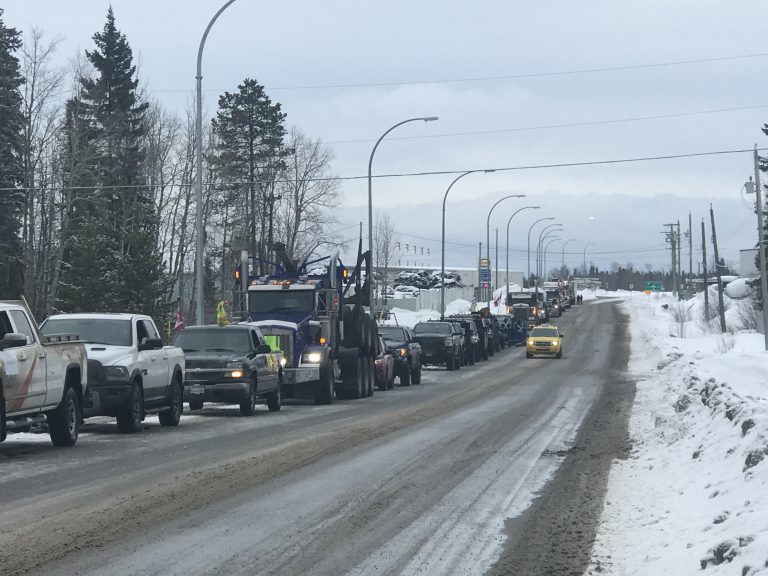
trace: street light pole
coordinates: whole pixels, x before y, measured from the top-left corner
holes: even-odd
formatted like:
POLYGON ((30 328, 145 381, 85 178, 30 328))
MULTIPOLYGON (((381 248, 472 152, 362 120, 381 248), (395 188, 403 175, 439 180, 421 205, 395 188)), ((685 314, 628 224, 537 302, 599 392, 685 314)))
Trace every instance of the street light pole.
POLYGON ((435 116, 421 117, 407 119, 392 126, 382 134, 376 142, 370 154, 368 166, 368 236, 369 258, 369 266, 370 278, 367 278, 369 285, 369 307, 371 317, 375 318, 375 304, 373 292, 374 277, 373 270, 373 237, 372 192, 372 164, 375 153, 382 140, 391 132, 397 128, 407 123, 418 121, 431 122, 439 119, 435 116))
POLYGON ((537 244, 537 284, 540 276, 541 256, 541 245, 542 241, 549 233, 549 231, 554 231, 553 229, 560 231, 562 226, 562 224, 556 222, 545 227, 541 230, 537 244))
POLYGON ((589 242, 584 246, 583 253, 583 272, 585 277, 587 276, 586 261, 586 253, 587 249, 590 245, 594 245, 594 242, 589 242))
POLYGON ((549 241, 547 243, 543 248, 542 259, 542 265, 543 275, 546 276, 547 272, 547 263, 546 259, 547 251, 550 245, 555 242, 563 240, 559 237, 549 237, 549 241))
POLYGON ((463 173, 456 177, 449 185, 444 195, 442 206, 442 222, 441 245, 441 307, 440 309, 441 319, 444 319, 445 303, 445 284, 444 280, 445 276, 445 223, 446 203, 447 197, 454 184, 467 175, 480 172, 487 173, 495 172, 495 170, 471 170, 463 173))
MULTIPOLYGON (((206 27, 198 48, 196 74, 196 136, 195 143, 196 165, 196 208, 195 231, 196 236, 195 251, 196 325, 204 324, 203 293, 204 282, 203 278, 204 256, 203 198, 202 157, 202 56, 205 43, 211 28, 222 12, 236 0, 228 0, 215 14, 206 27)), ((247 283, 247 277, 240 281, 247 283)))
MULTIPOLYGON (((525 194, 519 194, 517 195, 510 195, 503 197, 495 202, 490 209, 488 213, 487 220, 487 242, 486 247, 487 259, 490 264, 490 218, 493 211, 495 207, 503 201, 507 199, 514 198, 520 198, 525 197, 525 194)), ((491 292, 492 294, 492 287, 491 292)))
POLYGON ((561 275, 562 273, 562 267, 563 269, 565 265, 564 263, 564 259, 565 249, 568 244, 574 242, 578 240, 577 238, 573 238, 565 241, 562 248, 561 269, 561 275))
POLYGON ((538 220, 533 223, 529 229, 528 235, 527 254, 527 279, 530 288, 531 267, 530 269, 530 241, 532 229, 539 223, 543 221, 552 220, 556 219, 553 217, 546 217, 538 220))
POLYGON ((508 302, 509 290, 509 235, 510 225, 513 218, 519 213, 525 210, 530 209, 540 209, 540 206, 527 206, 517 210, 512 214, 508 220, 506 230, 506 273, 505 277, 506 291, 506 297, 505 302, 508 302))
MULTIPOLYGON (((754 166, 756 201, 756 209, 758 221, 758 246, 759 256, 758 260, 760 268, 761 284, 761 288, 763 303, 762 307, 764 342, 765 350, 768 350, 768 278, 766 271, 766 255, 765 232, 764 228, 765 224, 765 218, 763 214, 762 198, 763 188, 760 178, 760 159, 758 152, 757 145, 755 145, 754 154, 754 166)), ((705 282, 705 290, 708 289, 705 282)))

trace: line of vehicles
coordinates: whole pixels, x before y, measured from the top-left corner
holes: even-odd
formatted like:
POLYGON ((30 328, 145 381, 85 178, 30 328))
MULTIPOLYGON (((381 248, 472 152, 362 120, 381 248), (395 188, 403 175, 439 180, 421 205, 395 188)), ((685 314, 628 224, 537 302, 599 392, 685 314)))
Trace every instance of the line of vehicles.
MULTIPOLYGON (((289 259, 283 245, 274 245, 277 262, 265 261, 242 253, 240 267, 239 323, 186 327, 177 334, 172 345, 164 345, 153 319, 142 314, 56 314, 38 326, 25 302, 0 302, 0 442, 8 432, 22 431, 45 422, 55 446, 75 445, 83 419, 93 416, 115 417, 120 433, 138 432, 147 414, 157 414, 161 426, 178 426, 186 401, 193 412, 208 402, 238 404, 242 416, 254 415, 257 404, 266 404, 270 411, 280 411, 284 397, 304 399, 328 405, 338 398, 355 399, 373 395, 374 389, 391 390, 396 378, 403 387, 420 383, 424 366, 443 365, 450 371, 485 360, 506 346, 526 343, 529 320, 539 314, 530 305, 522 319, 520 302, 512 303, 509 315, 491 315, 488 310, 418 324, 412 329, 396 325, 378 325, 366 309, 371 265, 369 253, 360 248, 355 266, 348 270, 336 254, 312 261, 296 262, 289 259)), ((541 306, 539 291, 534 306, 541 306)))

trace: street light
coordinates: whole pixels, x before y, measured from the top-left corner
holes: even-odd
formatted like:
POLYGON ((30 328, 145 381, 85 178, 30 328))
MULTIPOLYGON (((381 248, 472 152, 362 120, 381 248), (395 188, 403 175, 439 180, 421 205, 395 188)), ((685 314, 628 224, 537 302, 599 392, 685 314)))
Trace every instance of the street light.
POLYGON ((547 264, 546 259, 547 251, 549 247, 552 243, 557 242, 563 240, 559 237, 550 237, 548 242, 543 246, 542 257, 542 268, 543 276, 546 277, 547 273, 547 264))
POLYGON ((562 269, 564 266, 564 259, 565 249, 568 244, 574 242, 578 240, 577 238, 573 238, 565 241, 562 248, 561 269, 561 275, 562 273, 562 269))
POLYGON ((434 115, 427 117, 420 117, 408 119, 400 122, 392 126, 382 134, 376 142, 371 152, 368 167, 368 236, 369 256, 369 265, 371 276, 368 280, 369 282, 369 306, 371 317, 375 318, 375 304, 373 294, 374 275, 372 270, 373 266, 373 227, 372 204, 372 164, 375 153, 380 142, 391 132, 395 129, 404 124, 417 121, 431 122, 440 119, 434 115))
POLYGON ((587 249, 590 245, 594 245, 594 242, 589 242, 584 246, 583 255, 583 272, 586 278, 587 273, 586 266, 586 253, 587 249))
POLYGON ((215 14, 208 24, 201 39, 198 50, 196 74, 196 140, 195 144, 196 154, 196 210, 195 231, 196 235, 195 254, 196 324, 201 326, 204 322, 203 299, 203 272, 204 260, 203 256, 204 248, 202 175, 202 55, 206 39, 213 24, 224 10, 236 0, 228 0, 215 14))
POLYGON ((533 223, 529 229, 528 235, 527 260, 528 263, 527 268, 527 276, 529 287, 530 287, 530 238, 532 229, 539 223, 543 221, 552 220, 556 219, 553 217, 546 217, 538 220, 533 223))
POLYGON ((537 269, 536 267, 537 285, 538 283, 538 278, 540 277, 541 251, 541 245, 542 241, 547 234, 553 229, 560 231, 562 228, 562 224, 557 222, 544 227, 541 231, 538 239, 537 246, 537 269))
POLYGON ((487 243, 486 247, 487 251, 487 259, 490 268, 490 218, 493 211, 495 207, 503 201, 507 199, 514 198, 520 198, 525 197, 525 194, 519 194, 517 195, 510 195, 503 197, 494 203, 490 209, 488 213, 487 220, 487 243))
POLYGON ((472 170, 464 172, 455 178, 450 184, 445 192, 442 207, 442 223, 441 246, 441 308, 440 306, 441 319, 444 319, 445 303, 445 284, 444 280, 445 276, 445 222, 446 202, 448 194, 453 186, 457 181, 470 174, 481 172, 486 173, 492 173, 496 170, 490 169, 488 170, 472 170))
POLYGON ((506 288, 506 298, 505 302, 508 302, 509 290, 509 236, 510 224, 513 218, 520 212, 524 210, 531 209, 540 209, 540 206, 526 206, 515 211, 510 217, 507 224, 506 231, 506 274, 505 278, 506 288))

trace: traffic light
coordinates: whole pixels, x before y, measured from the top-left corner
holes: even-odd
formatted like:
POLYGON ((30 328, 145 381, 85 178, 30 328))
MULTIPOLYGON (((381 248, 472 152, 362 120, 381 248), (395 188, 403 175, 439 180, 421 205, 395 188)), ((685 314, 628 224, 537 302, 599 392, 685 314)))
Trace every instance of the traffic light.
POLYGON ((236 267, 234 271, 234 275, 235 285, 239 288, 241 284, 241 272, 240 267, 236 267))

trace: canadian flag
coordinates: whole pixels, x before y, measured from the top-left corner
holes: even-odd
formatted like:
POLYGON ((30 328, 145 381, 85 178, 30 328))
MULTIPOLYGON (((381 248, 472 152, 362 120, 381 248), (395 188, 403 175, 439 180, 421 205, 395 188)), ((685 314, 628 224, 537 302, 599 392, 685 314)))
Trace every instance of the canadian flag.
POLYGON ((177 332, 184 328, 185 323, 182 314, 181 306, 179 306, 174 327, 174 331, 177 332))
POLYGON ((493 305, 498 308, 500 306, 501 296, 501 292, 498 297, 493 301, 493 305))

